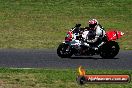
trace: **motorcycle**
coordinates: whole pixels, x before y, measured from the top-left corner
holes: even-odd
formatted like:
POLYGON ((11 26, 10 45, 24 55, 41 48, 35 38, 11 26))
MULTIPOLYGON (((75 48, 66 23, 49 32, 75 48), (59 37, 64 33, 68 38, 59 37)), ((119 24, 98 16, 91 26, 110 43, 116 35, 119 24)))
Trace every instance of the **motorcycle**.
POLYGON ((95 47, 97 43, 93 44, 89 44, 85 42, 84 43, 84 38, 82 37, 83 33, 87 32, 88 34, 89 30, 85 31, 84 31, 85 29, 84 28, 80 28, 81 24, 76 24, 76 26, 69 31, 68 30, 67 34, 65 38, 65 41, 60 44, 57 49, 57 53, 59 57, 64 58, 69 58, 73 55, 78 56, 88 56, 99 55, 103 58, 114 58, 119 52, 120 48, 118 44, 119 43, 115 41, 120 38, 121 38, 121 35, 122 37, 124 33, 120 31, 116 31, 114 30, 108 31, 106 32, 106 36, 98 42, 98 43, 100 47, 96 49, 93 49, 93 47, 95 47), (78 33, 74 33, 74 31, 78 28, 79 28, 79 32, 78 33))

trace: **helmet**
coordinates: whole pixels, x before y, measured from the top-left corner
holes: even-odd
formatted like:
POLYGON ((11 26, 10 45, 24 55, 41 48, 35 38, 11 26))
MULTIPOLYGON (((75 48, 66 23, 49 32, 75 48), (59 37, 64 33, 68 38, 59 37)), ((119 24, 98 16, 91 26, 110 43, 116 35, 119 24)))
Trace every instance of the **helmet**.
POLYGON ((89 21, 89 28, 91 29, 95 29, 96 25, 98 25, 98 21, 95 19, 93 19, 89 21))

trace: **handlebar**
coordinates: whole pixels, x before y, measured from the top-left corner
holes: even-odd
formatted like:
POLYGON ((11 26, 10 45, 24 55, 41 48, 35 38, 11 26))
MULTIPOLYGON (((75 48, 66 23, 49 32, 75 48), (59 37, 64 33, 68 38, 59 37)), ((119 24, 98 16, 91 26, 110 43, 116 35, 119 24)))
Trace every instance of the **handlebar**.
POLYGON ((76 24, 75 27, 80 27, 82 25, 80 24, 76 24))

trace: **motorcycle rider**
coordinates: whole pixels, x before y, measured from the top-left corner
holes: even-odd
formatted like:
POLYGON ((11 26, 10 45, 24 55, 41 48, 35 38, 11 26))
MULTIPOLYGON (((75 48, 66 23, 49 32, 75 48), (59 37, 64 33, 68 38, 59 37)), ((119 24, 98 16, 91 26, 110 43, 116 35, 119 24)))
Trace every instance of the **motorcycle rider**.
POLYGON ((105 37, 105 33, 104 29, 99 23, 96 19, 91 19, 93 20, 89 20, 88 25, 89 23, 89 27, 87 27, 88 32, 86 36, 86 38, 85 38, 87 43, 90 44, 94 45, 94 47, 91 47, 96 50, 102 45, 103 45, 104 42, 101 42, 100 44, 100 40, 101 40, 105 37))

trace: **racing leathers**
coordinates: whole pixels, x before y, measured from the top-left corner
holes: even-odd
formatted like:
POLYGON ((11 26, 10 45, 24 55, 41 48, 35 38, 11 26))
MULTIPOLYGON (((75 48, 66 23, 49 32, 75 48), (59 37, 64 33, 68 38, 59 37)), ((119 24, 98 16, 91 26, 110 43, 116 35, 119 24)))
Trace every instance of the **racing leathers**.
POLYGON ((89 27, 86 31, 84 31, 82 36, 84 39, 84 44, 88 46, 90 44, 96 44, 94 43, 98 44, 96 46, 97 48, 101 46, 103 43, 104 42, 99 43, 99 44, 95 42, 98 42, 98 40, 102 40, 104 38, 105 34, 104 28, 99 24, 95 27, 95 30, 91 30, 89 27))

